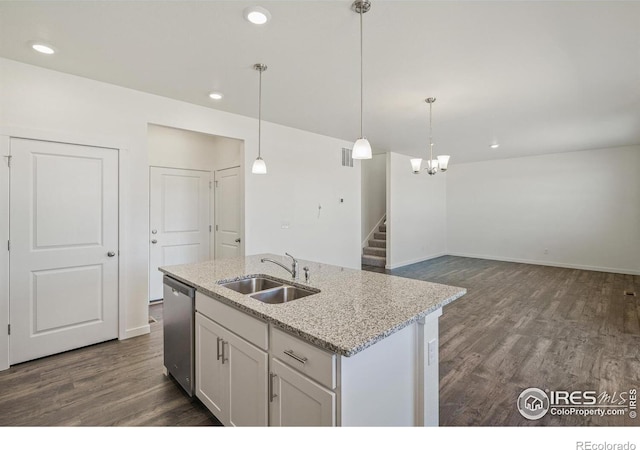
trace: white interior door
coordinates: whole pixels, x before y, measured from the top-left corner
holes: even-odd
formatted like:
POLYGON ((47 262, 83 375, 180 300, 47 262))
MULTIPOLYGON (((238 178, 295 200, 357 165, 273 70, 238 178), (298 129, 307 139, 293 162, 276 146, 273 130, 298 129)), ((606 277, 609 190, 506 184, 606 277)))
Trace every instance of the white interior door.
POLYGON ((241 198, 242 190, 239 167, 232 168, 215 171, 216 194, 215 211, 216 234, 215 235, 216 251, 215 255, 216 259, 240 256, 242 255, 241 228, 241 198))
POLYGON ((150 301, 163 298, 162 273, 158 271, 158 267, 199 262, 209 260, 210 221, 209 217, 210 179, 210 172, 202 171, 167 168, 151 167, 150 180, 150 289, 150 301))
POLYGON ((10 205, 10 359, 13 364, 115 338, 118 332, 118 150, 78 145, 12 138, 10 142, 11 160, 10 205))

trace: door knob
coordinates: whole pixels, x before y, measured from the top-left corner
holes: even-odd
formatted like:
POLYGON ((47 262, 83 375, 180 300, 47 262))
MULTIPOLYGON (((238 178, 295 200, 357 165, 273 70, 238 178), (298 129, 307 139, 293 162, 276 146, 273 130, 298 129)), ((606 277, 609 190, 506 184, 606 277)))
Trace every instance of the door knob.
POLYGON ((235 239, 236 244, 237 243, 240 243, 242 241, 240 240, 242 239, 239 238, 235 239))
POLYGON ((108 257, 113 257, 115 256, 115 252, 109 251, 107 254, 108 257))
POLYGON ((157 242, 156 238, 155 240, 154 238, 151 242, 152 244, 156 244, 157 242))

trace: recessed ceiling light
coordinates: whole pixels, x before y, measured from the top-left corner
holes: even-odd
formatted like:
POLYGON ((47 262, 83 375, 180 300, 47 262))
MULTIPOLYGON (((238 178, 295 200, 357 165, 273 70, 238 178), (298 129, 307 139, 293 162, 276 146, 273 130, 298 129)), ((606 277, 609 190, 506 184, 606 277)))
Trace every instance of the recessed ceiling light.
POLYGON ((263 7, 257 6, 252 6, 254 7, 249 7, 244 10, 244 15, 245 19, 254 24, 258 25, 262 25, 266 23, 271 19, 271 15, 269 11, 263 7))
POLYGON ((40 53, 50 55, 55 53, 55 49, 49 45, 37 42, 33 42, 35 43, 31 43, 31 45, 32 49, 40 53))
POLYGON ((223 94, 219 92, 211 92, 209 95, 210 98, 214 100, 220 100, 223 98, 223 94))
POLYGON ((497 143, 493 143, 495 144, 491 144, 490 147, 490 148, 495 149, 496 149, 501 145, 497 143))

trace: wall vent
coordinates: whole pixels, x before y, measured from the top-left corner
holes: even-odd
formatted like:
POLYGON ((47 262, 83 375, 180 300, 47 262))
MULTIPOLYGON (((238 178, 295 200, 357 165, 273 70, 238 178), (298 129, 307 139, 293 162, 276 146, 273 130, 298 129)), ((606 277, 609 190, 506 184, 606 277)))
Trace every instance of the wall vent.
POLYGON ((352 149, 346 148, 342 148, 342 166, 345 167, 353 167, 352 149))

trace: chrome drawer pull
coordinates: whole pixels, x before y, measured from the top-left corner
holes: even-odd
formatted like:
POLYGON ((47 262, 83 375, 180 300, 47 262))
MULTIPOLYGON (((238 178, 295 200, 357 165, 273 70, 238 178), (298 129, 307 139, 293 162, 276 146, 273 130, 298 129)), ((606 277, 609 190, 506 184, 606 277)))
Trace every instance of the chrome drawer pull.
POLYGON ((285 350, 284 353, 288 356, 298 361, 303 364, 304 364, 307 362, 307 358, 305 357, 296 355, 293 351, 294 350, 285 350))
POLYGON ((217 337, 217 360, 220 360, 221 355, 220 352, 220 342, 223 340, 219 337, 217 337))

